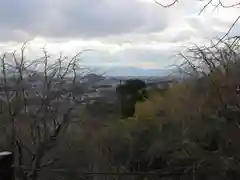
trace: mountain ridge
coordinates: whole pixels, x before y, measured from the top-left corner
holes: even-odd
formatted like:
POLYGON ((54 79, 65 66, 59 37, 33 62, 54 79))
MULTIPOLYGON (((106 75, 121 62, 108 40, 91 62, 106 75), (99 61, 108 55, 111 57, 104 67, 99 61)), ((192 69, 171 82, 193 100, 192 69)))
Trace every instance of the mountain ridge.
POLYGON ((104 76, 153 76, 160 77, 168 75, 170 72, 170 70, 166 69, 149 69, 134 67, 96 67, 94 68, 97 74, 98 73, 104 73, 104 76))

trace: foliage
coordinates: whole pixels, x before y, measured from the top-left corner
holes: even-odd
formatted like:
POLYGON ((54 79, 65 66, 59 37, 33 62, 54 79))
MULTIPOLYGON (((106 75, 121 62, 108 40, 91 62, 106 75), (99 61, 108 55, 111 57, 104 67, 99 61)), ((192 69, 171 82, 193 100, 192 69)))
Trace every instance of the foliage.
POLYGON ((144 119, 153 117, 157 115, 160 111, 161 107, 161 105, 163 102, 164 98, 157 92, 150 92, 149 95, 148 100, 141 102, 137 102, 135 106, 135 116, 140 119, 144 119))
MULTIPOLYGON (((190 69, 192 76, 164 91, 148 91, 146 94, 144 82, 137 80, 128 81, 117 88, 117 92, 122 102, 122 108, 131 109, 131 114, 124 114, 127 118, 120 118, 117 114, 117 105, 100 102, 90 105, 82 106, 77 109, 78 113, 76 117, 81 120, 69 125, 65 135, 61 137, 61 143, 45 155, 43 160, 55 156, 59 157, 68 156, 52 166, 56 168, 79 169, 90 172, 126 172, 161 171, 173 173, 180 171, 184 173, 183 179, 210 179, 240 179, 239 172, 240 147, 238 138, 240 134, 239 123, 240 111, 239 102, 239 64, 239 46, 231 45, 230 52, 228 44, 224 43, 224 46, 209 48, 198 47, 191 49, 185 54, 180 57, 186 57, 186 62, 181 68, 186 71, 190 69), (135 117, 127 117, 133 113, 135 117)), ((65 177, 73 179, 78 177, 69 171, 65 177)), ((26 136, 21 136, 25 144, 31 145, 26 136)), ((27 127, 25 127, 23 134, 28 135, 27 127)), ((101 178, 89 176, 88 179, 101 179, 101 178)), ((15 104, 22 104, 21 98, 15 104)), ((45 177, 51 177, 47 173, 45 177)))
POLYGON ((147 97, 146 90, 145 91, 146 86, 145 82, 142 81, 137 79, 131 79, 129 80, 125 80, 127 81, 123 84, 118 85, 116 89, 116 93, 118 94, 120 100, 121 106, 121 110, 123 117, 129 117, 134 115, 135 109, 135 105, 137 101, 142 101, 147 97))

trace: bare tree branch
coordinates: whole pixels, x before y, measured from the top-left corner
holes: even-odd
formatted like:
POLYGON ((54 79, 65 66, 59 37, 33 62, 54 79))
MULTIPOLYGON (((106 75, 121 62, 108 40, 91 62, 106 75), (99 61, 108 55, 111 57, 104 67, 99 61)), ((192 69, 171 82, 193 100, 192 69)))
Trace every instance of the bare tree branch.
MULTIPOLYGON (((238 7, 240 4, 240 2, 236 2, 231 4, 227 4, 229 5, 223 3, 223 0, 218 0, 218 2, 216 6, 221 6, 223 8, 229 8, 238 7)), ((173 2, 164 5, 164 4, 159 2, 158 0, 154 0, 156 4, 160 5, 161 7, 166 8, 170 7, 176 4, 177 3, 179 3, 179 0, 173 0, 173 2)), ((214 1, 212 0, 207 0, 204 6, 203 5, 203 9, 201 9, 201 11, 205 11, 203 10, 205 9, 214 1)), ((204 0, 195 0, 198 1, 206 1, 204 0)))
MULTIPOLYGON (((200 16, 204 10, 211 4, 213 0, 209 0, 203 7, 200 11, 199 14, 200 16)), ((217 4, 216 7, 218 6, 217 4)))
POLYGON ((1 66, 1 99, 5 99, 3 105, 6 106, 5 116, 9 118, 12 129, 11 133, 12 143, 15 148, 15 162, 18 177, 22 180, 36 180, 38 177, 37 169, 52 165, 55 161, 55 159, 51 159, 46 162, 42 162, 43 159, 57 144, 62 135, 64 135, 73 117, 73 111, 77 106, 78 101, 73 101, 73 93, 76 87, 79 74, 81 70, 79 64, 81 59, 80 57, 83 53, 92 50, 84 50, 74 56, 70 59, 61 55, 55 60, 50 59, 51 57, 45 49, 43 49, 43 57, 28 62, 26 59, 25 52, 27 42, 25 42, 20 50, 20 53, 14 52, 10 54, 6 53, 2 55, 0 64, 1 66), (21 168, 24 164, 27 157, 31 157, 31 171, 26 172, 21 168), (38 82, 35 88, 31 86, 38 82), (41 66, 40 70, 35 68, 41 66))
POLYGON ((178 0, 175 0, 169 4, 163 4, 158 1, 159 0, 154 0, 156 4, 160 5, 161 7, 166 8, 170 7, 176 4, 177 2, 178 4, 178 0))
MULTIPOLYGON (((240 0, 239 2, 237 2, 230 4, 226 4, 222 1, 224 0, 218 0, 216 5, 215 6, 214 10, 219 7, 224 8, 239 8, 240 4, 240 0)), ((214 46, 218 46, 221 42, 223 40, 229 35, 233 28, 239 20, 240 18, 240 16, 238 16, 232 24, 226 33, 222 36, 218 42, 214 44, 214 46)), ((153 1, 158 5, 159 5, 164 8, 168 8, 180 2, 178 0, 174 0, 172 3, 165 5, 156 0, 153 1)), ((199 14, 199 15, 203 13, 205 10, 206 9, 213 3, 213 0, 206 0, 208 1, 202 0, 205 2, 206 2, 202 9, 200 9, 199 14)))

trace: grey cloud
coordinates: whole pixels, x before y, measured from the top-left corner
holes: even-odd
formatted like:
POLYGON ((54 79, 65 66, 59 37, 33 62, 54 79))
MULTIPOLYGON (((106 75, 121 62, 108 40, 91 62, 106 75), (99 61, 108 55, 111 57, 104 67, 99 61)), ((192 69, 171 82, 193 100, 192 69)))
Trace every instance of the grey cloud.
POLYGON ((141 66, 141 68, 148 68, 149 65, 151 69, 154 64, 155 64, 154 68, 165 67, 174 63, 174 59, 171 58, 172 54, 174 54, 174 50, 171 49, 167 50, 152 49, 138 48, 127 48, 129 49, 124 49, 113 54, 110 53, 106 51, 100 51, 92 53, 89 53, 84 59, 83 64, 89 66, 129 66, 129 65, 138 67, 141 66))
MULTIPOLYGON (((198 17, 193 17, 186 19, 189 25, 194 29, 195 29, 198 35, 203 38, 219 38, 223 37, 228 30, 231 26, 233 22, 227 22, 222 20, 218 18, 205 19, 205 21, 200 21, 199 22, 198 17), (227 29, 219 29, 215 27, 222 27, 227 29)), ((238 22, 232 29, 229 35, 232 36, 238 35, 240 32, 240 22, 238 22)))
POLYGON ((145 33, 161 31, 166 28, 168 20, 163 10, 151 3, 141 3, 136 0, 104 0, 100 1, 94 0, 70 0, 66 1, 62 0, 54 0, 50 1, 44 0, 2 0, 0 3, 0 41, 15 40, 19 40, 21 41, 26 38, 31 38, 37 36, 41 36, 51 38, 88 38, 103 37, 111 35, 134 33, 134 32, 141 33, 145 33), (18 35, 22 33, 24 36, 18 35))
POLYGON ((36 20, 37 22, 39 17, 41 6, 41 1, 31 0, 33 1, 24 1, 12 0, 6 1, 8 0, 4 0, 0 1, 0 10, 1 15, 0 18, 1 26, 7 26, 7 27, 16 29, 21 28, 28 26, 32 26, 32 24, 30 25, 29 23, 34 23, 34 25, 36 20))
MULTIPOLYGON (((165 30, 162 34, 154 33, 140 33, 142 34, 135 33, 127 34, 119 36, 115 35, 106 37, 99 38, 97 39, 104 43, 111 43, 121 45, 123 45, 127 43, 131 44, 133 43, 136 45, 143 44, 160 43, 158 42, 165 43, 180 43, 180 42, 189 40, 192 37, 196 35, 197 34, 193 31, 189 30, 180 30, 176 32, 178 33, 171 33, 170 35, 168 32, 166 36, 165 30)), ((170 29, 166 29, 167 32, 170 29)))
POLYGON ((147 62, 159 64, 161 67, 171 64, 171 58, 170 58, 174 52, 174 49, 163 50, 157 49, 151 49, 139 48, 136 48, 132 49, 127 49, 121 53, 124 59, 125 57, 127 61, 130 59, 134 62, 147 62))

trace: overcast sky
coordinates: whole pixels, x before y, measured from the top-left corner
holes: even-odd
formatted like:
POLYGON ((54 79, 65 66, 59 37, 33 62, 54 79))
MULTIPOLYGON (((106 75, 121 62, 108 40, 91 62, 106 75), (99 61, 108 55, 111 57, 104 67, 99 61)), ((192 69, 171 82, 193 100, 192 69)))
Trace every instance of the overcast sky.
MULTIPOLYGON (((165 9, 155 4, 153 0, 0 0, 0 52, 17 49, 21 43, 28 40, 28 53, 30 57, 40 56, 40 49, 44 47, 52 54, 57 54, 62 52, 68 55, 72 55, 84 49, 93 49, 93 52, 89 52, 84 55, 84 63, 90 65, 99 66, 132 66, 146 68, 163 68, 177 61, 172 56, 184 46, 192 45, 190 43, 201 43, 207 39, 212 37, 221 36, 228 28, 240 13, 238 9, 216 9, 213 13, 211 7, 198 17, 198 13, 205 3, 197 0, 182 0, 173 7, 165 9)), ((233 30, 233 34, 240 33, 239 22, 233 30)), ((237 0, 225 0, 228 4, 237 0)), ((158 0, 164 3, 172 0, 158 0)))

